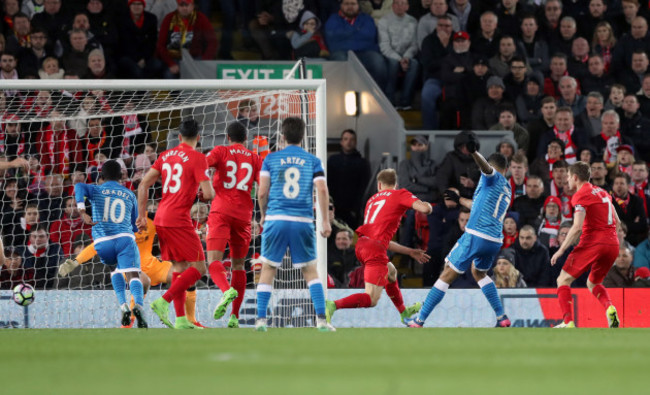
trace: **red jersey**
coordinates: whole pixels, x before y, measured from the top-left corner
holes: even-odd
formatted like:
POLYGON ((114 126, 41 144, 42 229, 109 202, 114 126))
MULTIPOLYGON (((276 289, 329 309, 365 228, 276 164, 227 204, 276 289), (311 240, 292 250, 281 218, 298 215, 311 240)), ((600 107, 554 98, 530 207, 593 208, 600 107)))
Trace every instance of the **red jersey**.
POLYGON ((176 227, 192 227, 190 212, 192 206, 197 196, 199 183, 209 179, 207 161, 204 155, 185 143, 162 153, 155 162, 152 167, 161 173, 163 186, 162 198, 154 222, 155 226, 176 227))
POLYGON ((369 199, 364 210, 364 224, 355 230, 358 234, 378 241, 387 249, 389 244, 397 230, 401 219, 405 212, 412 207, 413 203, 420 200, 410 192, 405 189, 379 191, 369 199))
POLYGON ((212 203, 210 212, 217 212, 243 220, 251 221, 253 210, 253 201, 251 195, 253 182, 259 182, 259 174, 262 163, 261 159, 241 144, 235 144, 228 146, 216 146, 207 156, 208 166, 216 169, 213 179, 213 184, 216 196, 212 203))
POLYGON ((616 229, 616 221, 610 195, 604 190, 587 182, 572 196, 571 203, 575 211, 584 211, 586 215, 583 225, 579 246, 585 246, 599 244, 618 245, 618 239, 616 229))

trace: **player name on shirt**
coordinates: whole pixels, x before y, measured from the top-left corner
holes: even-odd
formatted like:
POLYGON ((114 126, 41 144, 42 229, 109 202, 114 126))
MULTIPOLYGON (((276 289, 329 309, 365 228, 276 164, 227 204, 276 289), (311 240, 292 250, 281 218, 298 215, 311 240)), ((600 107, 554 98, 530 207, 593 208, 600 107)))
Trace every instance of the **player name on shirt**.
POLYGON ((287 157, 285 158, 281 158, 280 163, 282 165, 295 165, 304 166, 305 162, 305 159, 298 157, 287 157))
POLYGON ((166 161, 170 156, 177 156, 181 158, 183 162, 185 162, 189 161, 189 158, 185 152, 177 150, 171 150, 164 154, 162 158, 162 161, 166 161))
POLYGON ((103 195, 117 195, 117 196, 126 198, 130 196, 130 195, 124 192, 125 191, 113 190, 109 190, 105 189, 101 191, 102 196, 103 195))
POLYGON ((229 148, 229 153, 232 155, 238 154, 246 156, 251 156, 251 153, 246 150, 241 149, 237 148, 231 148, 230 150, 229 148))
POLYGON ((387 196, 391 196, 394 191, 395 190, 390 190, 392 191, 383 191, 378 193, 373 196, 373 200, 379 197, 387 196))

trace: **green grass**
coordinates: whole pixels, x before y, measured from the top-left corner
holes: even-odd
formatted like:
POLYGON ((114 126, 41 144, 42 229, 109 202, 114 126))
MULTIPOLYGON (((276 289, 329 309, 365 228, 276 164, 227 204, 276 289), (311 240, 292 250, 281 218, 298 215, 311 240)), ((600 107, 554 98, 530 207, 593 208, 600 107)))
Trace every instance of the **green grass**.
POLYGON ((196 394, 208 391, 212 394, 400 394, 404 393, 469 394, 648 394, 647 374, 650 358, 649 329, 588 329, 566 330, 538 329, 341 329, 335 333, 320 333, 313 329, 270 329, 268 333, 258 333, 250 329, 227 330, 177 331, 167 329, 135 330, 0 330, 0 369, 2 393, 69 394, 196 394))

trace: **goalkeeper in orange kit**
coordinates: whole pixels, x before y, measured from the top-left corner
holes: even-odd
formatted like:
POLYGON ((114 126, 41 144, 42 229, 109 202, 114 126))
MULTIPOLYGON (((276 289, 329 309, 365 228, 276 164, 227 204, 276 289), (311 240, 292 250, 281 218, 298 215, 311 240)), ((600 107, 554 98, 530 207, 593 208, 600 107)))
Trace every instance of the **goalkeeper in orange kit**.
MULTIPOLYGON (((153 244, 156 234, 156 229, 152 220, 147 217, 147 229, 135 233, 136 241, 139 250, 141 263, 141 272, 149 277, 142 279, 145 295, 151 285, 152 286, 171 283, 172 271, 172 263, 168 261, 163 261, 152 255, 153 244)), ((67 259, 64 263, 59 266, 59 275, 65 277, 78 266, 85 263, 90 260, 97 254, 93 243, 84 248, 74 259, 67 259)), ((185 307, 188 320, 197 326, 203 326, 196 319, 195 313, 196 305, 196 287, 194 285, 186 291, 186 300, 185 307)))

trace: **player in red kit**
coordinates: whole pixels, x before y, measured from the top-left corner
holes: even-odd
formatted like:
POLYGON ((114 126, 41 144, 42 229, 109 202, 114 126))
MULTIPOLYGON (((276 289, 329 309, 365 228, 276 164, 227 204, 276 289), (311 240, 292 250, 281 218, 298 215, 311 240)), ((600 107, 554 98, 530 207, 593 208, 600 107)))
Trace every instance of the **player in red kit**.
POLYGON ((392 169, 384 169, 377 176, 377 184, 378 192, 368 200, 364 213, 364 224, 356 230, 359 237, 355 248, 356 256, 364 266, 365 293, 359 293, 334 301, 327 301, 326 308, 326 318, 329 323, 334 312, 339 309, 362 308, 374 307, 377 303, 384 287, 391 300, 402 316, 402 321, 419 310, 419 304, 410 308, 406 308, 397 281, 397 271, 387 257, 386 250, 412 255, 419 262, 427 261, 423 250, 414 250, 400 245, 391 241, 399 226, 401 218, 409 208, 425 214, 431 214, 432 207, 429 203, 421 201, 410 192, 405 189, 396 189, 397 183, 396 171, 392 169))
POLYGON ((569 189, 577 191, 571 198, 571 203, 574 208, 574 222, 561 246, 551 259, 551 265, 555 265, 557 261, 574 242, 580 236, 580 242, 569 255, 557 280, 558 288, 558 300, 563 316, 563 322, 555 328, 574 328, 572 299, 570 286, 575 279, 591 268, 587 284, 588 288, 606 309, 608 323, 610 328, 616 328, 620 324, 616 309, 613 305, 606 288, 601 284, 618 256, 620 242, 617 233, 617 229, 620 225, 620 221, 611 201, 610 195, 604 190, 589 183, 590 175, 590 166, 583 162, 576 162, 569 167, 569 189))
POLYGON ((199 139, 199 124, 193 119, 184 119, 180 126, 179 145, 162 153, 145 175, 138 188, 138 196, 139 216, 136 222, 139 229, 147 229, 146 210, 149 188, 161 177, 163 187, 162 198, 154 222, 158 235, 163 260, 171 261, 173 266, 172 285, 165 294, 151 304, 152 309, 166 326, 181 329, 191 329, 200 328, 189 321, 185 315, 185 291, 196 283, 207 271, 202 244, 192 224, 190 212, 200 186, 204 198, 208 200, 214 198, 215 193, 210 182, 206 157, 195 149, 199 139), (173 299, 177 319, 173 327, 168 315, 169 305, 173 299))
POLYGON ((254 205, 251 195, 254 182, 259 182, 259 174, 262 163, 261 159, 244 146, 247 139, 247 129, 241 122, 233 122, 228 125, 226 130, 229 146, 217 146, 207 155, 208 165, 216 169, 213 179, 216 198, 212 203, 208 222, 207 253, 210 277, 223 293, 223 297, 214 312, 214 318, 218 319, 223 316, 229 303, 233 302, 232 312, 227 327, 234 328, 239 327, 239 311, 246 288, 246 275, 244 264, 251 240, 251 223, 254 205), (226 246, 229 245, 232 268, 231 286, 227 282, 226 271, 222 263, 226 246))

